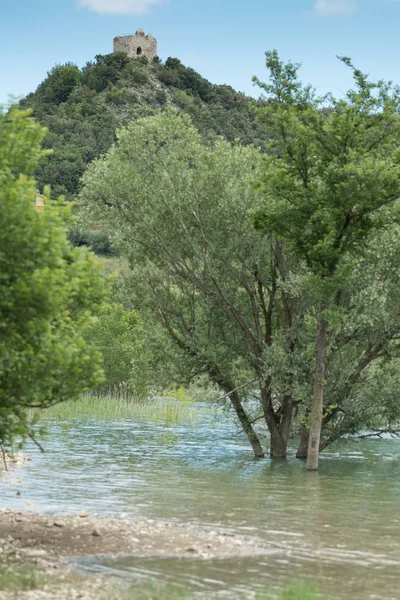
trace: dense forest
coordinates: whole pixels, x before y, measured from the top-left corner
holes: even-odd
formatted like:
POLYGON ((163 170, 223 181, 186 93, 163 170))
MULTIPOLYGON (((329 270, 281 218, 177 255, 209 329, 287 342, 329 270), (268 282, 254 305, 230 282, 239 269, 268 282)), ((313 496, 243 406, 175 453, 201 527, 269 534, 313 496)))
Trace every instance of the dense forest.
POLYGON ((230 86, 212 84, 191 68, 184 66, 178 58, 168 58, 164 63, 157 57, 151 64, 145 56, 133 60, 123 53, 106 55, 97 55, 95 61, 87 63, 82 69, 71 63, 55 66, 34 92, 21 101, 22 107, 33 109, 33 116, 49 130, 44 140, 44 147, 53 149, 53 153, 38 169, 36 176, 41 191, 44 185, 50 185, 54 198, 63 193, 68 199, 75 196, 79 190, 81 177, 90 162, 107 151, 116 139, 116 131, 136 118, 151 114, 168 106, 173 106, 189 115, 205 140, 210 141, 217 136, 222 136, 229 141, 237 140, 244 144, 251 144, 261 148, 265 147, 266 139, 265 129, 256 119, 254 109, 262 103, 237 92, 230 86))

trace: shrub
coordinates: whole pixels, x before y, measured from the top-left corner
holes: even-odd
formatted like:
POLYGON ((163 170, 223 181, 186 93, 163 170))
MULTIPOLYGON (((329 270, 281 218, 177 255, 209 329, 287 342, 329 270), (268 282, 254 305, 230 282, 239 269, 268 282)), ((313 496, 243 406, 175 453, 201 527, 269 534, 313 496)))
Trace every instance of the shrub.
POLYGON ((111 391, 122 386, 124 390, 129 391, 138 396, 144 395, 146 389, 147 359, 145 350, 143 346, 142 325, 139 314, 134 310, 126 310, 122 304, 112 303, 103 306, 96 324, 88 335, 88 340, 100 350, 103 356, 103 364, 106 380, 96 391, 103 393, 111 391))
POLYGON ((73 90, 81 83, 83 76, 80 70, 77 66, 70 63, 63 65, 56 65, 48 74, 48 78, 38 87, 38 93, 42 95, 44 102, 55 104, 57 105, 67 100, 73 90))
POLYGON ((155 100, 159 105, 164 106, 167 102, 167 95, 165 91, 160 89, 159 88, 156 92, 155 96, 155 100))
POLYGON ((145 84, 149 82, 149 76, 147 72, 141 69, 136 69, 138 70, 134 70, 131 74, 131 78, 134 83, 139 84, 145 84))

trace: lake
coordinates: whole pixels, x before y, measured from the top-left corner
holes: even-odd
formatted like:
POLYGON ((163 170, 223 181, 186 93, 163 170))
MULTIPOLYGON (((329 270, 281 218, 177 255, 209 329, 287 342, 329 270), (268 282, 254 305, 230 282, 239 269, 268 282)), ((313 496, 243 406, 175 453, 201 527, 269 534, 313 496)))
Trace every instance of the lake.
POLYGON ((80 567, 90 572, 104 572, 130 579, 140 578, 161 579, 194 590, 212 591, 223 596, 277 589, 292 581, 311 581, 329 598, 345 600, 400 600, 400 440, 343 440, 323 453, 319 473, 307 473, 303 462, 294 458, 294 447, 287 461, 254 460, 248 442, 237 434, 232 420, 212 407, 201 405, 197 422, 186 425, 126 421, 95 421, 51 424, 43 441, 47 453, 28 448, 33 460, 27 466, 13 471, 7 483, 0 481, 1 506, 13 509, 38 511, 45 513, 71 513, 82 509, 97 514, 136 519, 159 519, 178 522, 195 522, 237 533, 259 537, 271 547, 271 555, 252 559, 204 561, 193 559, 144 559, 128 557, 105 560, 92 559, 83 561, 80 567))

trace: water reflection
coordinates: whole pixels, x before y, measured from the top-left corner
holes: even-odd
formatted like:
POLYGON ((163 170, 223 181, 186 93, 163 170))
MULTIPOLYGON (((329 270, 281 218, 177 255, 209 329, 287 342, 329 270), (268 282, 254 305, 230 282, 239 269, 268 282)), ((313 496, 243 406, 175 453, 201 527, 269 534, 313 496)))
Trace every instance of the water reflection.
MULTIPOLYGON (((48 453, 41 455, 32 450, 33 461, 17 475, 23 479, 19 484, 14 474, 8 484, 0 483, 2 506, 46 512, 73 512, 79 510, 137 518, 161 518, 167 520, 200 522, 263 538, 277 552, 264 560, 218 561, 211 564, 197 561, 153 560, 107 562, 107 567, 135 577, 139 573, 156 572, 178 583, 223 590, 255 589, 268 583, 275 587, 285 580, 299 578, 320 581, 321 590, 344 600, 398 600, 400 596, 400 515, 399 507, 400 477, 399 440, 348 440, 324 453, 319 474, 305 472, 305 465, 291 456, 288 461, 253 461, 246 440, 233 436, 234 426, 226 419, 210 417, 204 408, 197 426, 166 428, 161 424, 120 421, 111 423, 93 422, 72 425, 68 428, 53 425, 45 442, 48 453)), ((93 562, 90 569, 104 567, 93 562)))

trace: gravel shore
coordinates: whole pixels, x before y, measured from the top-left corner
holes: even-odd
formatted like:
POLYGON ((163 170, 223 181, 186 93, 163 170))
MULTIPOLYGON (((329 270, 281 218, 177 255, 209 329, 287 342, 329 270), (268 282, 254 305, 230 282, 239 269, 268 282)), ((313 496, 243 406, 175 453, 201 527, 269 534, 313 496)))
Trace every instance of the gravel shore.
POLYGON ((152 520, 134 521, 101 518, 81 512, 71 516, 51 516, 0 509, 0 573, 16 571, 33 567, 45 583, 37 589, 25 590, 0 590, 0 600, 22 599, 27 600, 95 600, 121 598, 110 583, 94 577, 82 578, 70 566, 66 567, 66 559, 91 556, 128 554, 143 557, 195 557, 201 559, 247 556, 252 556, 266 552, 258 540, 192 524, 178 524, 152 520))

